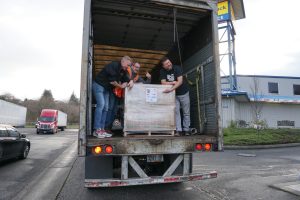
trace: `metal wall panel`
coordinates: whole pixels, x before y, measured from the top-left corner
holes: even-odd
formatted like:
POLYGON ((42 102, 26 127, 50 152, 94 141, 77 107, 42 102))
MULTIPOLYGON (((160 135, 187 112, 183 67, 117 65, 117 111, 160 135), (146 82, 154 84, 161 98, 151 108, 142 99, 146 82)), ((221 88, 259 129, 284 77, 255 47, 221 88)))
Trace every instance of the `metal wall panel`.
MULTIPOLYGON (((261 120, 264 120, 267 124, 269 128, 278 128, 277 121, 281 121, 286 120, 295 122, 294 128, 300 128, 300 105, 286 104, 266 103, 262 103, 262 109, 261 120)), ((251 103, 245 103, 237 102, 232 98, 228 99, 223 97, 222 102, 222 107, 223 127, 228 127, 231 120, 236 121, 243 120, 247 123, 249 127, 251 127, 255 118, 253 110, 251 103)))
POLYGON ((236 107, 237 105, 234 99, 230 98, 223 98, 222 101, 222 126, 223 128, 227 128, 230 125, 231 121, 235 121, 237 115, 236 110, 237 110, 236 107))
POLYGON ((300 85, 300 79, 284 78, 264 77, 259 77, 259 76, 255 78, 250 76, 237 76, 238 85, 238 89, 244 91, 248 92, 250 95, 253 94, 254 82, 255 79, 257 79, 257 83, 258 89, 257 93, 260 95, 260 94, 265 95, 271 95, 288 96, 295 97, 294 93, 293 92, 293 85, 300 85), (269 82, 276 83, 278 83, 278 94, 274 94, 270 93, 269 94, 268 85, 269 82))
POLYGON ((284 121, 282 120, 294 121, 295 123, 295 128, 300 128, 300 114, 299 109, 300 111, 300 105, 284 104, 274 104, 264 103, 262 109, 262 119, 266 121, 269 127, 276 128, 277 126, 277 121, 284 121))
MULTIPOLYGON (((218 129, 217 124, 216 106, 214 102, 215 96, 215 90, 216 88, 214 75, 215 73, 214 63, 212 62, 204 66, 204 84, 203 86, 200 79, 199 83, 200 87, 199 89, 200 97, 201 107, 200 106, 201 114, 201 118, 205 125, 202 127, 206 133, 216 133, 218 129), (207 103, 204 106, 205 101, 207 103), (204 89, 204 95, 203 91, 204 89)), ((202 48, 202 49, 186 60, 185 60, 183 64, 184 68, 184 72, 188 72, 194 68, 198 65, 205 62, 208 58, 212 56, 212 43, 209 44, 202 48)), ((191 125, 199 129, 201 126, 198 119, 197 100, 197 94, 196 85, 190 86, 191 108, 191 125)), ((188 74, 188 78, 191 82, 195 83, 197 75, 196 71, 193 73, 188 74)))

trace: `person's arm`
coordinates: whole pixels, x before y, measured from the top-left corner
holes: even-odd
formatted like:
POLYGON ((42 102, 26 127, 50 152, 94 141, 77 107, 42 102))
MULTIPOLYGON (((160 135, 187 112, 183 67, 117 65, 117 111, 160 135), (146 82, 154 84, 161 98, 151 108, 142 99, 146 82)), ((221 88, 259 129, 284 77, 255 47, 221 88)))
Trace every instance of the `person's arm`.
MULTIPOLYGON (((170 88, 168 88, 163 91, 164 93, 168 93, 173 91, 177 89, 181 84, 182 86, 183 78, 184 77, 180 76, 178 78, 177 76, 177 81, 173 81, 176 83, 170 88)), ((172 81, 171 83, 173 83, 172 81)))
POLYGON ((150 79, 148 78, 145 80, 143 80, 143 84, 150 84, 151 82, 151 77, 150 79))
POLYGON ((132 80, 130 80, 127 86, 130 90, 133 86, 134 84, 134 81, 132 80))
POLYGON ((126 88, 128 84, 129 83, 125 82, 121 84, 120 84, 116 81, 112 81, 114 82, 110 82, 110 84, 116 87, 122 88, 126 88))
POLYGON ((133 86, 134 84, 134 81, 130 79, 130 78, 127 73, 124 73, 122 77, 121 76, 121 81, 124 85, 126 82, 126 88, 127 86, 130 90, 133 86))
POLYGON ((174 85, 179 81, 167 82, 166 79, 162 79, 161 82, 162 85, 174 85))

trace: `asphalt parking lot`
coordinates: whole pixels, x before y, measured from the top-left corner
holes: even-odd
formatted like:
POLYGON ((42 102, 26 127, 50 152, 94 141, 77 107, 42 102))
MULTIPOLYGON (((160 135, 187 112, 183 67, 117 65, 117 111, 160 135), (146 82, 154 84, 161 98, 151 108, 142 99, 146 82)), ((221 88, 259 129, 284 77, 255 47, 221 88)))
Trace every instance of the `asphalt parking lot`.
POLYGON ((31 141, 32 147, 27 160, 14 160, 0 164, 0 199, 125 199, 131 200, 138 199, 161 199, 172 200, 176 199, 207 200, 214 199, 219 200, 223 199, 230 200, 252 199, 293 200, 300 199, 299 196, 274 188, 273 184, 284 184, 289 182, 300 183, 300 147, 296 147, 256 150, 227 150, 223 152, 216 152, 195 154, 193 170, 196 172, 215 170, 218 171, 218 178, 214 179, 176 184, 136 186, 131 187, 113 188, 88 189, 84 188, 84 158, 77 156, 77 130, 67 130, 54 135, 36 135, 34 129, 20 129, 21 132, 26 134, 31 141))

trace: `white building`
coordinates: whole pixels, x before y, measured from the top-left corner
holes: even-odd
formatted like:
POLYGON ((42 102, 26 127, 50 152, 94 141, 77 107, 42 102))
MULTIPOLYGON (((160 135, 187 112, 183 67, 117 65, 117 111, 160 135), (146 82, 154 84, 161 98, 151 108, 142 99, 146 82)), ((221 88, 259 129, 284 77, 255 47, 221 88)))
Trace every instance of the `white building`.
POLYGON ((252 127, 255 121, 265 122, 268 127, 273 128, 289 127, 290 128, 300 128, 300 77, 269 76, 247 75, 237 75, 237 91, 231 91, 226 88, 229 88, 228 77, 221 77, 222 87, 222 115, 223 127, 228 127, 233 122, 241 126, 252 127))

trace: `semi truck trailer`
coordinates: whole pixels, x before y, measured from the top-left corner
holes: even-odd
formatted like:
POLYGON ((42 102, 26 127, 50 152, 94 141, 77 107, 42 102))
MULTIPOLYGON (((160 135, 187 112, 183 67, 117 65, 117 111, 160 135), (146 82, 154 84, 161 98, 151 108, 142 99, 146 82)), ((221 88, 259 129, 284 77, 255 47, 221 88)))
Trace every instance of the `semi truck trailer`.
POLYGON ((7 124, 16 127, 24 127, 26 123, 26 120, 27 108, 10 102, 5 101, 0 99, 0 124, 7 124))
POLYGON ((80 126, 78 138, 78 155, 85 157, 85 188, 123 186, 164 183, 200 180, 208 179, 217 177, 217 171, 193 172, 193 156, 206 153, 223 150, 223 139, 220 116, 221 108, 221 96, 219 67, 217 1, 203 0, 85 0, 84 13, 81 77, 80 112, 80 126), (152 78, 152 84, 159 84, 160 60, 166 56, 175 64, 182 67, 185 79, 188 80, 191 105, 191 126, 196 130, 193 135, 183 136, 144 134, 136 136, 122 134, 107 138, 100 139, 93 136, 93 117, 96 104, 92 92, 92 83, 95 76, 104 66, 112 61, 117 61, 126 55, 132 57, 135 62, 139 62, 141 66, 141 74, 147 71, 151 72, 152 78))

